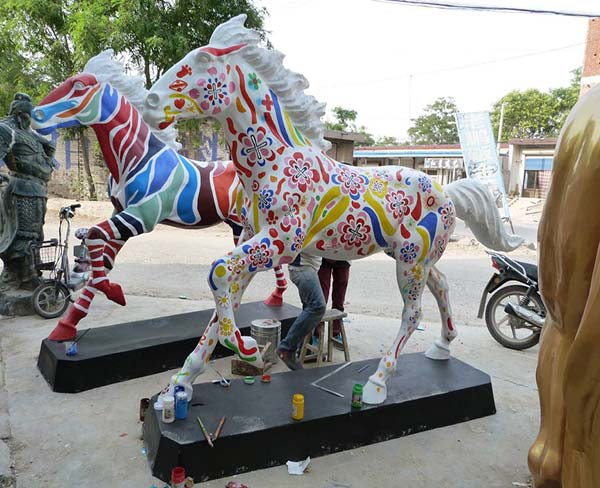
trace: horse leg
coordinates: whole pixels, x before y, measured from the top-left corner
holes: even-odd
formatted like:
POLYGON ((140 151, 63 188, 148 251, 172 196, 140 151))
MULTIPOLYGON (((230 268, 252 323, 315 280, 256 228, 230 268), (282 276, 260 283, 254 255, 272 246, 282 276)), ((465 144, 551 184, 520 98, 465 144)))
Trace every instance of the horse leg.
POLYGON ((92 264, 92 274, 89 284, 97 290, 104 293, 108 299, 124 306, 126 302, 121 286, 116 283, 111 283, 106 275, 106 271, 104 265, 104 250, 107 243, 117 240, 124 241, 134 236, 142 234, 151 230, 154 226, 149 229, 147 223, 132 212, 125 210, 114 215, 110 218, 90 228, 86 240, 92 264))
MULTIPOLYGON (((276 280, 276 288, 272 293, 263 303, 268 306, 275 307, 283 306, 283 295, 287 289, 287 281, 282 267, 277 265, 274 269, 276 280)), ((234 242, 237 247, 240 242, 244 242, 248 236, 247 236, 244 228, 240 225, 230 220, 225 221, 232 229, 234 242)))
MULTIPOLYGON (((76 337, 78 323, 87 316, 92 302, 97 292, 96 288, 88 282, 80 294, 75 303, 70 305, 66 315, 60 319, 57 325, 48 337, 49 340, 58 341, 71 340, 76 337)), ((103 251, 103 261, 107 275, 113 268, 115 258, 125 243, 125 240, 111 240, 105 244, 103 251)))
MULTIPOLYGON (((208 279, 216 304, 216 312, 207 328, 213 334, 217 334, 218 339, 221 344, 231 350, 241 359, 251 363, 261 369, 263 365, 263 360, 254 337, 242 336, 236 325, 233 310, 235 305, 240 302, 244 290, 257 272, 266 270, 278 264, 284 257, 289 263, 293 258, 285 248, 281 249, 266 235, 258 234, 239 246, 235 250, 213 262, 208 279)), ((210 356, 206 345, 199 345, 186 360, 183 367, 173 378, 169 386, 161 394, 174 391, 174 386, 181 383, 191 397, 193 390, 191 385, 198 375, 202 373, 210 356)), ((283 235, 280 240, 284 241, 287 236, 283 235)))
POLYGON ((398 356, 414 330, 419 324, 422 314, 421 303, 422 295, 426 282, 426 277, 429 271, 426 267, 419 277, 409 272, 407 277, 404 272, 411 269, 397 258, 396 265, 397 281, 404 303, 401 326, 396 338, 386 354, 381 360, 375 373, 370 376, 363 390, 363 400, 369 404, 379 404, 385 401, 387 394, 386 380, 396 369, 398 356))
POLYGON ((441 317, 442 326, 441 335, 425 353, 428 358, 438 360, 445 360, 450 358, 450 343, 457 337, 457 332, 453 323, 451 315, 452 315, 448 293, 449 287, 445 275, 433 265, 427 279, 427 286, 437 301, 441 317))

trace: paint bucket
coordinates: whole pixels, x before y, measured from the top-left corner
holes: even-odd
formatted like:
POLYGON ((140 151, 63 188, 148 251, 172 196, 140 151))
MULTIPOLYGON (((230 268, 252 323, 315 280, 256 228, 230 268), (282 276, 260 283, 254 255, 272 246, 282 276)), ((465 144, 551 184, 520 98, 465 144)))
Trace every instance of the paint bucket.
POLYGON ((271 343, 271 346, 264 359, 272 363, 276 363, 278 359, 276 353, 276 349, 279 344, 281 337, 281 324, 278 320, 272 319, 258 319, 251 322, 251 336, 256 340, 260 350, 262 350, 267 343, 271 343))

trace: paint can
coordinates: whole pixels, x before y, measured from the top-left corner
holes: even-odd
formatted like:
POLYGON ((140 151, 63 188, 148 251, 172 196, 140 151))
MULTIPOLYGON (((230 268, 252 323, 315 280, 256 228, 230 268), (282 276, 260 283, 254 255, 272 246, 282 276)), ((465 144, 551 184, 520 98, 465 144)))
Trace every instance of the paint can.
POLYGON ((187 418, 188 410, 188 402, 187 395, 185 391, 178 391, 175 395, 175 419, 183 419, 187 418))
POLYGON ((263 358, 264 360, 275 364, 278 360, 276 349, 281 339, 281 322, 275 319, 259 319, 251 321, 251 337, 255 339, 261 351, 268 342, 272 345, 266 355, 263 358))

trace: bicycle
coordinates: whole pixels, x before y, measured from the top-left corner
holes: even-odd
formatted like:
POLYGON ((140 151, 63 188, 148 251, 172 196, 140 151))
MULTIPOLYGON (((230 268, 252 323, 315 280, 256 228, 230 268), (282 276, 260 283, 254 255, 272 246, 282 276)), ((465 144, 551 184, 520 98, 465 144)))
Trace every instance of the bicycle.
POLYGON ((31 261, 34 270, 40 274, 40 283, 34 291, 32 296, 33 308, 38 315, 45 318, 56 318, 63 314, 73 300, 72 293, 82 288, 90 277, 91 263, 85 241, 88 229, 82 228, 76 230, 75 237, 81 241, 81 245, 74 246, 75 267, 71 271, 68 254, 71 225, 71 220, 75 215, 75 209, 79 208, 82 204, 73 204, 61 208, 59 212, 59 237, 37 243, 33 242, 30 246, 31 261), (63 243, 63 225, 67 225, 63 243), (49 271, 48 277, 44 277, 43 272, 49 271))

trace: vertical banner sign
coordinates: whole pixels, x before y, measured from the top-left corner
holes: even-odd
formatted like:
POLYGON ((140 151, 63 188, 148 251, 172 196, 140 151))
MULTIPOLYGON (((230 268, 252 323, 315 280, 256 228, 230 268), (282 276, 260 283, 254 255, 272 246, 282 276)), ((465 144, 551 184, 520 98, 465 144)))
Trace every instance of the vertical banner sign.
POLYGON ((508 204, 500 165, 498 157, 496 144, 492 130, 490 117, 488 112, 475 112, 471 113, 456 113, 456 121, 463 157, 464 164, 468 177, 477 179, 488 187, 495 199, 498 206, 502 205, 506 219, 510 219, 508 204))

